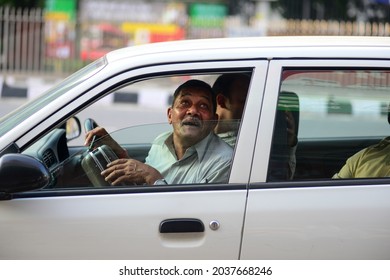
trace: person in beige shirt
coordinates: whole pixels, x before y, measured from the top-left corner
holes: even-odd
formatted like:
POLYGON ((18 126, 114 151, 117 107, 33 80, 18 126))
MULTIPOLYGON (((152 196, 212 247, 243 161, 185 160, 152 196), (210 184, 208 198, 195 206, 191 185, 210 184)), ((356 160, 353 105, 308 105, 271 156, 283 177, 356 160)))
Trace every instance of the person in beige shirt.
POLYGON ((390 136, 382 140, 377 144, 368 147, 358 152, 349 158, 347 160, 345 164, 338 173, 333 176, 334 179, 361 178, 380 177, 390 177, 390 136))

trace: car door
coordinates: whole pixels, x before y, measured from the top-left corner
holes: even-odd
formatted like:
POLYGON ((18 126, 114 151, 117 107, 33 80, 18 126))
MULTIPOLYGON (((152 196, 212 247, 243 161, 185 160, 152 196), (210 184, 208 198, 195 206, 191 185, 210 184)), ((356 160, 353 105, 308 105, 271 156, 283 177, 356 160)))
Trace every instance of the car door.
MULTIPOLYGON (((234 164, 231 170, 229 183, 152 186, 100 187, 67 185, 53 188, 14 194, 13 199, 0 201, 0 259, 235 259, 239 258, 242 231, 247 195, 247 185, 253 151, 257 122, 260 112, 252 107, 246 114, 245 118, 252 118, 252 123, 248 121, 240 130, 249 132, 240 141, 247 144, 242 154, 235 154, 234 164)), ((107 76, 98 83, 88 86, 80 85, 82 89, 89 88, 81 95, 74 94, 75 98, 67 102, 59 109, 47 116, 42 113, 42 122, 17 141, 21 148, 39 135, 38 130, 64 120, 64 116, 78 115, 80 119, 90 117, 93 111, 98 124, 107 127, 110 131, 119 130, 124 127, 137 126, 140 119, 144 124, 152 121, 145 121, 152 111, 157 112, 159 122, 166 122, 165 115, 172 91, 180 82, 196 75, 212 75, 216 76, 224 72, 247 71, 252 72, 251 95, 261 105, 262 90, 264 86, 267 61, 244 60, 238 61, 171 64, 143 67, 116 75, 107 76), (154 81, 161 77, 168 77, 170 83, 166 92, 161 90, 161 84, 142 90, 137 87, 137 80, 147 80, 154 81), (123 102, 113 103, 122 94, 128 102, 133 92, 126 92, 126 85, 138 90, 136 104, 123 102), (104 106, 113 107, 109 114, 104 113, 104 106), (109 115, 117 116, 117 122, 110 122, 109 115), (93 103, 95 107, 88 111, 87 106, 93 103)), ((82 137, 73 144, 68 142, 70 157, 69 162, 85 151, 82 137)), ((133 133, 127 137, 135 141, 118 140, 123 146, 127 144, 129 153, 140 143, 137 139, 140 133, 133 133)), ((111 73, 109 68, 98 74, 104 78, 104 71, 111 73)), ((143 142, 140 151, 146 147, 143 142)))
MULTIPOLYGON (((371 176, 365 175, 361 178, 339 178, 338 174, 348 158, 369 145, 378 143, 389 133, 388 112, 388 104, 390 100, 389 63, 385 60, 304 60, 282 60, 270 62, 269 77, 278 77, 267 82, 251 178, 241 255, 241 259, 388 259, 390 250, 390 182, 387 176, 371 176), (293 149, 289 146, 285 155, 278 154, 282 149, 280 144, 283 139, 278 136, 278 129, 286 130, 286 123, 278 122, 278 114, 288 111, 299 111, 298 143, 293 149), (295 157, 294 176, 290 177, 274 172, 291 163, 291 150, 295 157), (287 92, 296 94, 297 98, 286 106, 282 98, 287 92)), ((284 146, 289 140, 284 139, 284 146)))

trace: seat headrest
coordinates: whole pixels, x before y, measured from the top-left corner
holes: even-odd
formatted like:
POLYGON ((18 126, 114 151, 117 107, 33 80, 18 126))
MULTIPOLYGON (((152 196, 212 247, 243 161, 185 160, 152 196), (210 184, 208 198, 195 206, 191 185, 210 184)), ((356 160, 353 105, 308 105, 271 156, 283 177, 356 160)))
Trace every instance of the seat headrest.
POLYGON ((292 113, 295 121, 295 125, 296 135, 298 135, 299 121, 299 115, 300 107, 299 98, 297 94, 293 92, 285 91, 281 91, 279 96, 277 108, 280 111, 288 111, 292 113))
POLYGON ((293 92, 281 91, 279 96, 278 105, 278 110, 288 111, 293 112, 299 112, 299 98, 297 94, 293 92))

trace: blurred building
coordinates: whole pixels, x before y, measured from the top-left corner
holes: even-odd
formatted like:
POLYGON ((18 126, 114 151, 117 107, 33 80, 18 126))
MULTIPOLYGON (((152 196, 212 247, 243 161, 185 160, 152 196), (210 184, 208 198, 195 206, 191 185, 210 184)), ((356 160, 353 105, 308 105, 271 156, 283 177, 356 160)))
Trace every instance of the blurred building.
MULTIPOLYGON (((162 41, 222 37, 306 35, 363 36, 390 36, 390 0, 335 0, 323 1, 295 0, 175 0, 45 0, 45 9, 25 9, 0 6, 0 81, 0 89, 4 77, 4 87, 7 91, 12 87, 26 83, 26 77, 32 78, 33 74, 41 77, 43 73, 50 80, 69 75, 91 61, 100 57, 109 51, 122 47, 162 41), (339 13, 336 5, 346 1, 350 4, 344 14, 345 18, 336 17, 339 13)), ((31 88, 38 88, 35 83, 31 88)))
POLYGON ((269 0, 247 1, 242 0, 236 1, 229 0, 199 1, 177 1, 155 0, 147 1, 135 0, 131 1, 123 0, 46 0, 46 18, 52 22, 48 24, 48 43, 54 55, 65 56, 77 51, 83 60, 94 60, 110 50, 126 46, 173 40, 241 36, 264 36, 266 32, 266 26, 268 15, 270 11, 269 0), (76 37, 80 43, 77 50, 71 49, 65 41, 65 37, 72 42, 76 37))

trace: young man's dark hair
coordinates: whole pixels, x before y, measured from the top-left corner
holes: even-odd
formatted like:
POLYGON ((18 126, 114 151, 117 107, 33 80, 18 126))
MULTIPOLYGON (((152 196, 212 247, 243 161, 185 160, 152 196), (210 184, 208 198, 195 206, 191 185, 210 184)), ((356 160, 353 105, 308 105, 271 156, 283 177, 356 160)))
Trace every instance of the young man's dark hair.
POLYGON ((215 81, 212 87, 213 90, 216 95, 221 94, 228 98, 230 98, 230 93, 232 86, 236 79, 242 78, 249 79, 250 75, 249 74, 239 73, 227 73, 219 76, 215 81))

